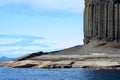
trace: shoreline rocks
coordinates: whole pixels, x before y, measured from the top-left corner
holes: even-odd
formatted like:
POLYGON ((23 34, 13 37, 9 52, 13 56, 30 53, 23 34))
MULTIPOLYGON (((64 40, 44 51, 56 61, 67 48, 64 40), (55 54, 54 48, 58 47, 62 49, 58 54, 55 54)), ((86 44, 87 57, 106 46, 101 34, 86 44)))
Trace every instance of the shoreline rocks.
POLYGON ((93 55, 46 55, 38 56, 24 60, 18 61, 10 61, 2 63, 0 63, 0 66, 4 66, 16 68, 43 68, 43 69, 45 68, 49 69, 62 68, 91 68, 96 70, 105 69, 113 69, 120 70, 120 62, 119 57, 120 59, 120 55, 116 54, 117 55, 101 55, 93 53, 93 55))

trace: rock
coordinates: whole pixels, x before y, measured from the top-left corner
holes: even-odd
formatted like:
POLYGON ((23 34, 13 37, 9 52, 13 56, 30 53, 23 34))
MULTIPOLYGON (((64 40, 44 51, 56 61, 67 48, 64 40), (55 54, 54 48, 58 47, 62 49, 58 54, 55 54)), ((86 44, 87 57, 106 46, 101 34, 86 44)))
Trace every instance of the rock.
POLYGON ((120 15, 120 1, 116 0, 85 0, 84 19, 84 45, 80 45, 66 49, 57 51, 43 53, 43 52, 34 53, 26 55, 17 59, 15 60, 17 61, 11 61, 3 63, 0 63, 0 66, 17 67, 24 68, 28 67, 37 68, 81 68, 79 67, 85 68, 104 69, 120 69, 120 15))
POLYGON ((84 40, 85 44, 89 43, 90 41, 88 40, 93 40, 95 39, 100 40, 104 40, 109 42, 113 42, 114 41, 119 42, 120 40, 120 26, 119 28, 120 24, 120 16, 119 18, 120 8, 119 10, 120 6, 120 2, 117 0, 85 0, 84 18, 84 38, 85 38, 84 40))
POLYGON ((87 67, 111 67, 120 66, 120 63, 118 62, 113 62, 108 60, 102 61, 104 60, 96 61, 92 60, 94 61, 75 61, 74 65, 73 63, 73 68, 87 67))
POLYGON ((42 62, 33 68, 50 68, 49 65, 53 63, 50 61, 40 61, 42 62))
POLYGON ((27 55, 17 58, 16 61, 26 60, 27 59, 37 56, 39 56, 47 54, 47 53, 40 52, 36 52, 36 53, 27 54, 27 55))
POLYGON ((53 67, 51 68, 72 68, 72 63, 73 65, 74 61, 66 60, 64 61, 57 61, 53 62, 51 66, 53 67))
POLYGON ((37 57, 39 56, 35 57, 38 59, 30 58, 26 60, 18 61, 12 61, 1 63, 0 62, 0 66, 4 66, 16 68, 50 68, 48 69, 53 68, 86 68, 101 69, 120 69, 120 55, 118 54, 113 54, 115 55, 111 54, 107 55, 106 54, 90 53, 92 54, 84 55, 71 55, 73 56, 69 55, 44 55, 37 57), (52 57, 52 61, 51 59, 52 57))

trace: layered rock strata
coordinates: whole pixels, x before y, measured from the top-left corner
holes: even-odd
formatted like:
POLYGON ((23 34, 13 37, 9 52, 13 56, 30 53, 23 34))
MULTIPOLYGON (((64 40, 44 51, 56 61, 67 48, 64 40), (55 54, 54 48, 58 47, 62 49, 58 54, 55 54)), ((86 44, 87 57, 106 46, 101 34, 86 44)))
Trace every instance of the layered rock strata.
POLYGON ((55 68, 86 68, 99 69, 97 70, 102 69, 116 69, 120 70, 120 65, 119 61, 120 63, 119 57, 120 59, 120 55, 115 54, 113 55, 100 54, 94 53, 90 55, 44 55, 33 57, 31 57, 31 55, 36 55, 37 53, 36 54, 32 54, 29 56, 32 58, 28 58, 25 60, 7 61, 9 62, 0 63, 0 66, 4 66, 16 68, 50 68, 48 69, 55 68))

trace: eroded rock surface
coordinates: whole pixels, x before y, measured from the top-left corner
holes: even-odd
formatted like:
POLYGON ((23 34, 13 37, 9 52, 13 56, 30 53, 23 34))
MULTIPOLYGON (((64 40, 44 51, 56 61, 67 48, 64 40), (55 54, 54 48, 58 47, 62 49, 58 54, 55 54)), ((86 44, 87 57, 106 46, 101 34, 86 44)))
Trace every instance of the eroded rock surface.
POLYGON ((0 66, 4 66, 16 68, 50 68, 48 69, 53 68, 90 68, 105 69, 120 69, 120 55, 118 54, 113 54, 115 55, 111 54, 109 55, 102 53, 103 54, 95 53, 90 53, 90 55, 43 55, 30 58, 29 58, 25 60, 16 61, 12 61, 1 63, 0 62, 0 66))

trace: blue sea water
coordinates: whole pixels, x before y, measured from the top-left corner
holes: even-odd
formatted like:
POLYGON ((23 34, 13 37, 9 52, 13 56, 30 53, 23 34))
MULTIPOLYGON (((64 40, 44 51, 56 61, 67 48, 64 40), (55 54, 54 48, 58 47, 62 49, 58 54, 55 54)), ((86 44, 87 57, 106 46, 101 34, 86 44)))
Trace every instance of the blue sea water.
POLYGON ((96 70, 84 69, 81 68, 77 69, 30 69, 26 68, 28 69, 20 68, 12 68, 0 67, 0 80, 120 80, 120 71, 110 70, 94 71, 96 70))

